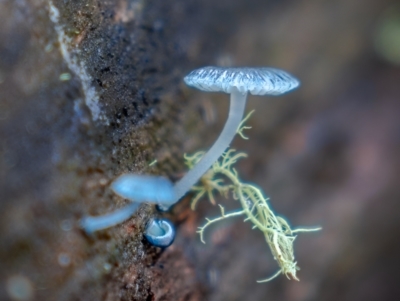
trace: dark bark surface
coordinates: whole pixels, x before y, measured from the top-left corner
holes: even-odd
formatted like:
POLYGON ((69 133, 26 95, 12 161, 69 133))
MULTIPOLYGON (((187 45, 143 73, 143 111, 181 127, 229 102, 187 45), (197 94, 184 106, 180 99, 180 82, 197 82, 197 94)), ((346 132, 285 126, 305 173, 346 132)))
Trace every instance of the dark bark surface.
MULTIPOLYGON (((391 0, 290 1, 230 0, 123 1, 2 0, 0 7, 0 300, 340 300, 399 300, 396 271, 400 268, 398 233, 399 226, 400 124, 400 69, 393 56, 397 41, 389 39, 389 47, 383 42, 388 30, 400 31, 400 8, 391 0), (270 66, 286 69, 302 80, 302 89, 276 99, 250 97, 248 107, 257 111, 249 121, 248 141, 236 139, 233 146, 250 154, 236 166, 242 179, 262 187, 271 197, 271 206, 295 226, 323 226, 323 232, 299 235, 295 244, 296 258, 301 268, 299 282, 289 281, 283 276, 266 285, 254 282, 274 273, 277 268, 262 235, 239 218, 226 221, 206 231, 206 246, 200 242, 196 231, 206 217, 218 216, 220 210, 203 199, 194 213, 190 208, 190 195, 166 215, 176 225, 178 233, 174 244, 165 250, 153 247, 142 237, 143 228, 150 217, 158 214, 152 205, 143 205, 128 222, 88 237, 79 228, 79 219, 85 215, 102 215, 128 203, 109 190, 110 182, 124 172, 164 175, 175 181, 185 173, 182 154, 208 148, 217 136, 227 115, 227 95, 194 92, 183 85, 182 78, 192 69, 203 65, 270 66)), ((238 208, 236 201, 219 199, 229 211, 238 208)))

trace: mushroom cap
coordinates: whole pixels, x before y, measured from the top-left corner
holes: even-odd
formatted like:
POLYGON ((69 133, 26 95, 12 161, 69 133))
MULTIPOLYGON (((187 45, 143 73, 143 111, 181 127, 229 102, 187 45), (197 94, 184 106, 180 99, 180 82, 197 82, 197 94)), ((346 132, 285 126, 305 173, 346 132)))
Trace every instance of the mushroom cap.
POLYGON ((165 204, 172 204, 175 200, 173 185, 169 180, 163 177, 132 174, 123 174, 113 181, 111 185, 112 190, 122 197, 130 200, 134 202, 147 202, 165 204))
POLYGON ((262 67, 258 68, 243 67, 241 68, 228 68, 209 66, 207 67, 199 68, 189 73, 184 79, 186 84, 204 91, 232 93, 235 89, 244 94, 249 92, 254 95, 279 95, 289 91, 299 86, 299 81, 294 77, 288 73, 279 69, 262 67))
POLYGON ((176 234, 176 230, 170 221, 166 219, 151 219, 148 223, 144 232, 144 235, 149 242, 153 245, 158 247, 165 248, 169 246, 173 243, 176 234))

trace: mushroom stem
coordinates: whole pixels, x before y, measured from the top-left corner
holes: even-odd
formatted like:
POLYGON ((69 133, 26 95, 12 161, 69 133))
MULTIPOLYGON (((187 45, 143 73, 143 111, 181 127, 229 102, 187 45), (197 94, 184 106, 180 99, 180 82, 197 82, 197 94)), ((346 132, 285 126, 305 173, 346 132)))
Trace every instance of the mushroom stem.
POLYGON ((235 88, 233 88, 230 97, 230 106, 228 118, 224 127, 220 135, 214 144, 193 169, 192 169, 181 179, 174 185, 174 188, 176 200, 175 202, 179 201, 203 175, 213 165, 229 146, 235 135, 242 119, 244 114, 247 95, 247 93, 241 93, 235 88))
POLYGON ((111 213, 99 216, 87 216, 82 219, 80 223, 81 228, 88 234, 90 235, 97 231, 105 229, 116 225, 123 222, 132 216, 137 209, 140 203, 132 203, 128 205, 111 213))

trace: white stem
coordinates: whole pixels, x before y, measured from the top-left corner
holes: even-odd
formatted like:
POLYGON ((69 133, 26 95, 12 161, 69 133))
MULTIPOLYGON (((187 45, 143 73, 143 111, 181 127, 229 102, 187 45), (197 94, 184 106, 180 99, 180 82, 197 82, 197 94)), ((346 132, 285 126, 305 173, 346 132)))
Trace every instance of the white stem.
POLYGON ((243 94, 236 90, 237 91, 232 92, 230 98, 230 108, 228 118, 224 127, 220 135, 214 144, 193 169, 192 169, 181 179, 175 184, 174 188, 176 200, 174 203, 184 196, 191 188, 211 167, 219 158, 229 146, 235 135, 243 117, 246 102, 247 94, 243 94))
POLYGON ((114 226, 123 222, 132 216, 136 211, 140 203, 131 203, 126 206, 111 213, 99 216, 88 216, 84 217, 81 221, 81 228, 88 234, 114 226))

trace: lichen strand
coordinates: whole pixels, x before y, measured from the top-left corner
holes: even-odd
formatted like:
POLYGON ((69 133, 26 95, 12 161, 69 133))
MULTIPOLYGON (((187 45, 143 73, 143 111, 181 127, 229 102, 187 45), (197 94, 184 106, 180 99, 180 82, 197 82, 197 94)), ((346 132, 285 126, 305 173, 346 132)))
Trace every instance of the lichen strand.
MULTIPOLYGON (((246 216, 245 221, 250 221, 254 227, 262 231, 274 257, 281 269, 271 277, 257 282, 266 282, 271 280, 282 273, 289 279, 299 280, 296 275, 296 271, 299 269, 295 260, 293 248, 293 243, 296 237, 295 233, 300 232, 316 231, 320 228, 310 229, 300 229, 292 230, 287 222, 281 217, 275 215, 268 205, 269 198, 264 196, 263 192, 254 185, 241 182, 233 165, 241 158, 247 157, 246 153, 235 152, 235 149, 229 149, 224 154, 201 179, 200 185, 193 187, 192 191, 195 193, 192 203, 192 209, 195 209, 196 204, 205 194, 214 205, 216 203, 213 193, 216 191, 227 198, 231 194, 234 199, 239 201, 243 209, 241 210, 229 213, 225 213, 224 207, 220 204, 221 216, 213 219, 208 219, 205 225, 199 228, 200 239, 204 244, 204 232, 208 226, 216 222, 235 216, 246 216)), ((193 155, 185 155, 185 161, 187 166, 191 168, 200 160, 205 152, 198 152, 193 155)))

